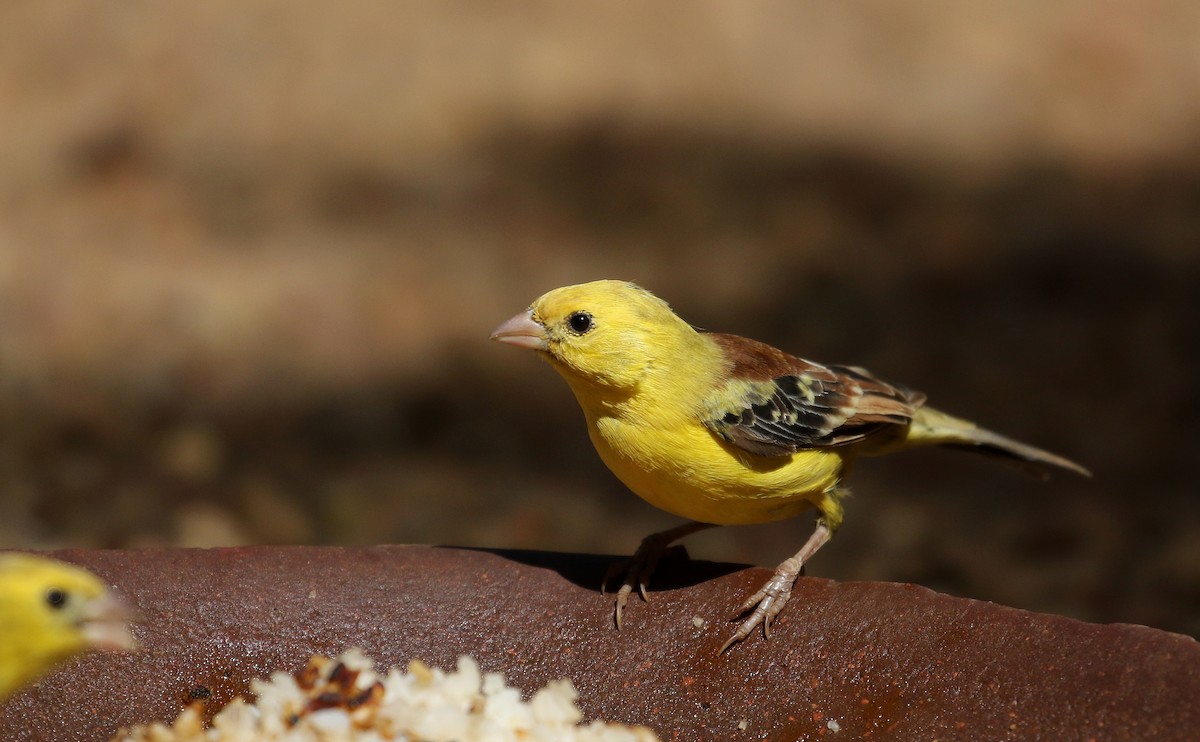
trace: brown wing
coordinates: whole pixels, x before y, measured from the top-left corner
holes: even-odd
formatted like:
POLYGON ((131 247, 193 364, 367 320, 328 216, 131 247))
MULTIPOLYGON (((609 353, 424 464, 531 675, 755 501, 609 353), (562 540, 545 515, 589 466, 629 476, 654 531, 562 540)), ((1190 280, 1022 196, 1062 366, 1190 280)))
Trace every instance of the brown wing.
POLYGON ((891 426, 910 424, 915 410, 924 403, 925 395, 883 382, 862 368, 819 364, 793 357, 766 344, 733 335, 709 333, 730 362, 729 382, 712 391, 706 403, 704 424, 729 443, 759 455, 786 455, 805 448, 836 446, 853 443, 891 426))

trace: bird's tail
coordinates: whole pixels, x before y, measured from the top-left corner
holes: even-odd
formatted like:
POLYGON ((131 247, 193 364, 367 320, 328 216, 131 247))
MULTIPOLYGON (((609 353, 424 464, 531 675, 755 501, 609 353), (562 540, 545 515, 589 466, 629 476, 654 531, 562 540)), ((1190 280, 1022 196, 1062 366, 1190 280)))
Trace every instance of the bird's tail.
POLYGON ((1055 469, 1069 471, 1087 477, 1091 476, 1090 471, 1077 463, 1055 454, 1023 443, 982 428, 969 421, 957 418, 928 407, 921 407, 916 411, 905 441, 905 446, 937 445, 973 451, 999 458, 1021 470, 1042 478, 1055 469))

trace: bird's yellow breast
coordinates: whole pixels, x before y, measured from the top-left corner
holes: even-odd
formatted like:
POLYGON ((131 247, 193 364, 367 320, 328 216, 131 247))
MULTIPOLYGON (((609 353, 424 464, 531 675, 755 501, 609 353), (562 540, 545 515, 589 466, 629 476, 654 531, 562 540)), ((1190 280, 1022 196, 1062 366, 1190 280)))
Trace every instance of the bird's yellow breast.
POLYGON ((834 496, 842 466, 842 457, 830 450, 802 451, 789 456, 765 457, 746 453, 722 441, 697 419, 670 426, 641 425, 634 421, 588 414, 589 435, 602 460, 627 487, 654 506, 692 520, 723 525, 761 523, 793 517, 809 507, 819 506, 834 496))

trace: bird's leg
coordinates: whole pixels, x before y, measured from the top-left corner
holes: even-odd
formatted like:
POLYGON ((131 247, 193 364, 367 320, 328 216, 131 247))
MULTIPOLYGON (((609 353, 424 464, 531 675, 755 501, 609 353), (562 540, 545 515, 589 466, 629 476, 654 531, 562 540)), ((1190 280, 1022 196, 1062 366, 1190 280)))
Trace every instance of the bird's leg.
POLYGON ((734 644, 748 637, 760 623, 763 627, 764 638, 769 638, 770 625, 789 600, 792 587, 806 562, 830 539, 832 531, 823 518, 818 520, 815 530, 803 547, 793 556, 781 563, 776 569, 772 577, 740 607, 739 614, 743 614, 753 608, 751 615, 742 622, 737 630, 721 647, 719 654, 725 651, 734 644))
POLYGON ((688 535, 716 526, 713 524, 692 521, 670 529, 654 533, 645 537, 631 558, 611 565, 602 581, 601 592, 605 593, 608 582, 623 572, 625 577, 616 595, 614 617, 616 628, 620 630, 622 612, 635 586, 644 601, 648 600, 646 589, 647 583, 659 560, 673 542, 688 535))

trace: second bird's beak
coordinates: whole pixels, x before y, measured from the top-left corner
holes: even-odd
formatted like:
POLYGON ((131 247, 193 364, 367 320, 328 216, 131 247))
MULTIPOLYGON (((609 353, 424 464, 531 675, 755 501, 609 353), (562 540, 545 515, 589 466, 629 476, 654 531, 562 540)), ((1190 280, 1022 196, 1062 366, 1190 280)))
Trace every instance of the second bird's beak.
POLYGON ((103 651, 130 651, 137 649, 137 644, 130 630, 129 623, 138 617, 135 611, 123 601, 111 594, 106 594, 88 602, 83 613, 82 632, 88 646, 92 649, 103 651))
POLYGON ((545 331, 545 327, 532 319, 532 309, 515 316, 498 326, 490 335, 490 339, 523 348, 544 351, 548 349, 545 331))

